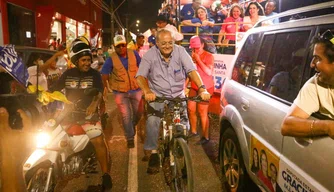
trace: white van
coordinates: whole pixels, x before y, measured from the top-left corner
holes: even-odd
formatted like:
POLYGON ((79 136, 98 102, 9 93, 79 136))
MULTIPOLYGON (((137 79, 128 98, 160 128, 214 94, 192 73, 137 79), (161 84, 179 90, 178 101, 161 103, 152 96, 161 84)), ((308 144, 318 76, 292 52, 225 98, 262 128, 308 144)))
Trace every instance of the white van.
MULTIPOLYGON (((288 11, 267 19, 280 18, 281 23, 274 25, 254 28, 246 33, 232 63, 232 69, 225 80, 221 90, 220 141, 219 156, 223 175, 233 191, 247 191, 247 180, 252 179, 263 191, 294 191, 299 192, 334 191, 334 183, 332 179, 334 175, 334 140, 328 137, 303 138, 283 137, 281 133, 281 124, 294 99, 303 85, 316 72, 309 67, 313 55, 309 45, 313 37, 329 29, 334 32, 334 1, 288 11), (307 16, 296 20, 288 20, 296 14, 307 16)), ((317 114, 313 114, 311 118, 324 118, 317 114)), ((255 26, 260 26, 261 21, 255 26)))

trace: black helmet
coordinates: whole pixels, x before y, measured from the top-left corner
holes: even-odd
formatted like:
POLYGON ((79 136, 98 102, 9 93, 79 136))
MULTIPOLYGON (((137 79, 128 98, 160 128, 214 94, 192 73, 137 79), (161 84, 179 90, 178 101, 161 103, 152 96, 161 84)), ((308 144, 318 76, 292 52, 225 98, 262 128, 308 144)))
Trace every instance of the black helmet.
POLYGON ((90 45, 89 45, 83 41, 79 39, 77 39, 73 41, 72 46, 69 53, 70 59, 73 64, 77 65, 77 62, 81 57, 86 56, 90 56, 92 60, 92 56, 91 49, 90 45))

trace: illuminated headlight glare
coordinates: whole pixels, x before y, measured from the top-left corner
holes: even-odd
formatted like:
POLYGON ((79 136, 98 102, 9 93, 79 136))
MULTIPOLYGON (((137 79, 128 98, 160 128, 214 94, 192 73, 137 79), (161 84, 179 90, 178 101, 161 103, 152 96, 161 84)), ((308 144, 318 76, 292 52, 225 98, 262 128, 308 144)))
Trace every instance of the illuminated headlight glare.
POLYGON ((44 132, 41 132, 37 134, 36 138, 36 142, 37 148, 42 148, 49 144, 50 140, 50 136, 49 134, 44 132))

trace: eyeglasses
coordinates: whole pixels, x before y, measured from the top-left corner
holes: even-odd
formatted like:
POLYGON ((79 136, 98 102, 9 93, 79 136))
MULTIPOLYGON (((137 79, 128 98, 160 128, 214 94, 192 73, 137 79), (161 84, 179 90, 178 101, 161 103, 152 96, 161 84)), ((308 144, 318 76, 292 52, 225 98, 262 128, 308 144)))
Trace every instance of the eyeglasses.
POLYGON ((117 48, 126 47, 126 44, 120 44, 115 47, 117 48))
POLYGON ((319 37, 322 39, 330 41, 333 45, 334 43, 334 36, 332 32, 328 29, 329 30, 327 30, 319 37))

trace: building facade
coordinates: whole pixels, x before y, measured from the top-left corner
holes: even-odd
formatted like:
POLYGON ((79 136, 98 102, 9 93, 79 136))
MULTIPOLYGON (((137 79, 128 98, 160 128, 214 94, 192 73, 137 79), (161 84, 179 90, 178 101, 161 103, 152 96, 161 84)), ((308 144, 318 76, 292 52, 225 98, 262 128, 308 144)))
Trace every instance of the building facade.
MULTIPOLYGON (((23 0, 0 0, 1 17, 0 22, 0 44, 9 44, 31 46, 43 48, 47 48, 53 41, 54 38, 60 42, 69 42, 77 37, 85 34, 90 38, 94 37, 97 33, 101 34, 102 22, 102 10, 89 0, 23 0)), ((99 37, 99 44, 103 40, 99 37)))

